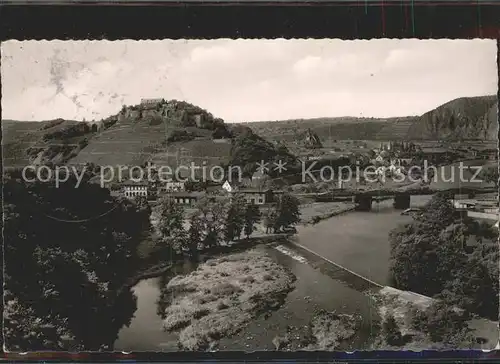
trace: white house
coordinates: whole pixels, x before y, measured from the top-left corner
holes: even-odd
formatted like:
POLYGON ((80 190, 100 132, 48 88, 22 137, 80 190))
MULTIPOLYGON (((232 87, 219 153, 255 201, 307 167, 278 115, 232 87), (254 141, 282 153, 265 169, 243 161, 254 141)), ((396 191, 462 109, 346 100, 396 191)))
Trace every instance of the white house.
POLYGON ((403 167, 397 165, 391 164, 388 168, 391 173, 395 173, 399 174, 403 173, 404 170, 403 167))
POLYGON ((237 189, 231 185, 229 181, 226 180, 222 186, 222 189, 230 193, 235 191, 237 189))
POLYGON ((379 177, 382 177, 386 175, 387 167, 383 166, 381 166, 377 168, 375 172, 379 177))
POLYGON ((389 167, 389 171, 392 173, 399 173, 397 174, 403 173, 405 169, 401 165, 401 160, 399 159, 391 159, 391 162, 389 167))

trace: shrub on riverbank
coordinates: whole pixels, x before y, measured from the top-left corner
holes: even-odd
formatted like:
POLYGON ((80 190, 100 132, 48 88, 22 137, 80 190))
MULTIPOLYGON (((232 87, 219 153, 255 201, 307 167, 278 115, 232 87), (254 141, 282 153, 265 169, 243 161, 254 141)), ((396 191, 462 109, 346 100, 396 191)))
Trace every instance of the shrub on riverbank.
POLYGON ((383 326, 371 349, 376 350, 415 350, 434 349, 441 350, 478 348, 474 341, 474 337, 479 336, 493 348, 498 338, 497 323, 485 319, 479 320, 468 317, 464 311, 456 308, 447 306, 444 302, 407 292, 397 290, 390 287, 386 287, 371 296, 378 310, 383 326))
POLYGON ((280 307, 286 296, 293 286, 294 276, 276 263, 261 251, 256 249, 246 252, 210 260, 199 266, 197 270, 186 276, 179 276, 172 279, 164 289, 163 297, 172 299, 164 314, 164 326, 167 331, 179 331, 179 344, 181 348, 188 350, 204 350, 216 344, 217 340, 225 336, 233 335, 242 329, 245 324, 258 315, 280 307))
POLYGON ((354 339, 359 333, 362 320, 361 316, 350 314, 338 314, 321 309, 313 314, 308 325, 302 326, 287 326, 284 334, 276 335, 272 341, 276 350, 291 351, 340 351, 353 349, 353 343, 354 339))
POLYGON ((498 273, 499 269, 498 229, 486 224, 480 224, 469 218, 456 219, 455 210, 445 195, 437 194, 425 207, 422 214, 411 223, 393 230, 390 235, 391 247, 391 263, 390 270, 395 287, 399 289, 412 291, 444 300, 450 305, 455 305, 493 320, 498 319, 499 291, 498 273))
POLYGON ((347 340, 353 338, 356 334, 362 319, 358 316, 346 314, 337 314, 333 312, 321 311, 313 317, 311 324, 311 331, 314 342, 309 345, 307 349, 312 350, 330 351, 339 350, 340 345, 347 340))

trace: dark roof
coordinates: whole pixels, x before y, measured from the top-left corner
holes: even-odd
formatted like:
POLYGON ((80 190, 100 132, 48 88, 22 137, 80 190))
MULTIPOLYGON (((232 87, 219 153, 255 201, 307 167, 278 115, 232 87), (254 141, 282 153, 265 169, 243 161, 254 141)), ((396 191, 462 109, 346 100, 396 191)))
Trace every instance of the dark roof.
POLYGON ((242 188, 244 189, 239 189, 233 192, 236 193, 264 193, 268 191, 268 189, 264 189, 250 188, 242 188))
POLYGON ((169 193, 169 196, 178 197, 194 198, 198 198, 206 195, 206 193, 202 191, 195 191, 191 192, 175 192, 169 193))
POLYGON ((426 153, 444 153, 448 152, 448 150, 444 148, 422 148, 422 152, 425 154, 426 153))

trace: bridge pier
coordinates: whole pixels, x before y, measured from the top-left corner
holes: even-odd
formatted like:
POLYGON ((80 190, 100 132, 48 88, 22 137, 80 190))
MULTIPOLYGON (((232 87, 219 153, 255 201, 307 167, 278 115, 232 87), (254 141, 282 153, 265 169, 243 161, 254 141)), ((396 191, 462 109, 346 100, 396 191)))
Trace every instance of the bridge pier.
POLYGON ((355 203, 355 209, 359 211, 370 211, 372 206, 372 198, 371 196, 367 196, 355 195, 353 198, 353 203, 355 203))
POLYGON ((400 193, 402 194, 396 194, 394 197, 394 203, 393 205, 395 209, 401 209, 403 210, 409 208, 410 206, 411 197, 410 194, 404 193, 400 193))

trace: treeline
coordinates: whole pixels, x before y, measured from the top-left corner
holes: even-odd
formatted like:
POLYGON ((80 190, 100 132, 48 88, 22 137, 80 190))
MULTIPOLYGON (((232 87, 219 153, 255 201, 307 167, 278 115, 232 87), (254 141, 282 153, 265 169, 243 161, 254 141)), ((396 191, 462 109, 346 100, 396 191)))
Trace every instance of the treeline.
POLYGON ((149 212, 130 201, 111 197, 108 191, 85 180, 75 189, 76 180, 71 179, 57 187, 51 182, 26 182, 21 177, 20 171, 14 170, 4 180, 4 217, 5 297, 4 325, 5 347, 12 351, 73 350, 111 350, 119 329, 130 320, 136 308, 135 299, 130 290, 123 290, 131 274, 140 263, 136 253, 136 248, 144 229, 149 223, 149 212))
POLYGON ((45 130, 53 127, 59 125, 64 122, 64 119, 60 118, 52 120, 51 120, 45 123, 41 128, 41 130, 45 130))
POLYGON ((425 207, 422 214, 411 223, 393 230, 390 235, 391 247, 391 264, 390 271, 396 288, 409 290, 440 299, 449 305, 453 305, 496 321, 498 319, 499 293, 499 267, 498 230, 488 223, 479 223, 469 218, 458 218, 455 210, 445 194, 436 194, 425 207))
POLYGON ((189 214, 182 205, 176 203, 167 197, 162 200, 159 206, 157 230, 160 236, 161 243, 166 247, 172 248, 179 253, 187 253, 191 258, 196 259, 200 250, 213 248, 224 243, 240 239, 242 235, 249 238, 255 230, 258 223, 263 222, 267 232, 277 232, 294 225, 300 221, 299 201, 294 197, 289 195, 284 195, 278 204, 270 208, 263 214, 257 205, 247 203, 242 196, 237 195, 229 200, 222 198, 204 198, 198 202, 193 212, 189 214))
POLYGON ((43 136, 43 141, 48 141, 56 139, 65 139, 82 136, 91 132, 91 128, 89 124, 85 122, 79 122, 75 124, 67 126, 55 131, 45 133, 43 136))

